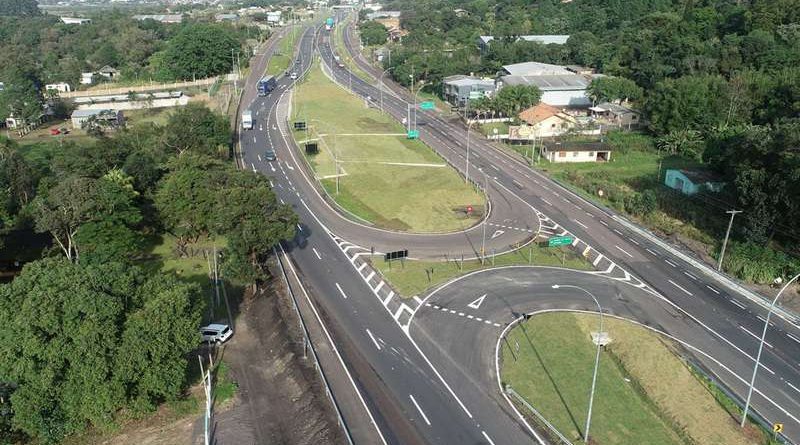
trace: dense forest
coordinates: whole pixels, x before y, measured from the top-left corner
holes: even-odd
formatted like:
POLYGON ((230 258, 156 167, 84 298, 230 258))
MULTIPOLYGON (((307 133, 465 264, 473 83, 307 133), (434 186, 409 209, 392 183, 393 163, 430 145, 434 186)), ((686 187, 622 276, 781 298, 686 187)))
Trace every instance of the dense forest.
POLYGON ((558 0, 393 0, 384 9, 402 10, 402 26, 410 32, 391 54, 392 76, 406 84, 413 68, 417 80, 423 79, 436 91, 445 75, 474 73, 493 75, 502 65, 527 61, 585 65, 628 82, 614 86, 622 89, 647 116, 650 132, 664 150, 700 160, 725 177, 735 206, 743 210, 743 228, 737 233, 740 238, 757 244, 782 236, 785 246, 795 246, 800 238, 800 95, 800 0, 574 0, 565 4, 558 0), (516 40, 516 36, 528 34, 570 34, 566 45, 546 45, 516 40), (481 55, 475 43, 479 34, 497 37, 486 53, 481 55), (467 13, 455 14, 458 7, 467 13))
POLYGON ((41 443, 55 443, 90 426, 101 430, 113 426, 118 412, 147 413, 160 403, 180 397, 189 382, 187 357, 200 343, 198 330, 205 311, 205 297, 196 281, 162 268, 160 259, 151 250, 168 238, 172 258, 190 257, 191 244, 211 236, 227 242, 220 259, 223 276, 237 283, 252 283, 265 275, 259 265, 278 240, 293 237, 297 219, 290 207, 279 204, 266 177, 247 171, 237 171, 229 161, 231 134, 228 119, 200 105, 190 104, 171 113, 165 124, 141 123, 87 143, 49 143, 24 147, 0 136, 0 242, 31 231, 50 235, 53 244, 39 258, 29 262, 11 283, 0 285, 0 442, 8 443, 29 438, 41 443))

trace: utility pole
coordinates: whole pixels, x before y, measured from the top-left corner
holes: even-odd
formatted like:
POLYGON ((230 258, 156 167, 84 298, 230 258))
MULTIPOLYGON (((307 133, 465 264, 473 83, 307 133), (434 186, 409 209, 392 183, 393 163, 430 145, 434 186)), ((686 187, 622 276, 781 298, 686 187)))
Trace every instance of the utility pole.
POLYGON ((722 264, 730 233, 735 215, 742 212, 737 210, 730 210, 725 212, 731 215, 722 247, 718 263, 717 270, 721 271, 722 264))

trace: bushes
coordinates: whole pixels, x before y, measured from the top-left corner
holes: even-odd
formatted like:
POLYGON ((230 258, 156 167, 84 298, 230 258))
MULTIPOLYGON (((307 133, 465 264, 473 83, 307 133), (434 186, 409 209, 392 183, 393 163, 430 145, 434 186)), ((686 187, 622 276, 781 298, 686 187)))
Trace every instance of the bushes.
POLYGON ((731 241, 728 246, 723 264, 726 271, 740 279, 759 284, 771 284, 776 277, 785 278, 800 269, 800 260, 792 257, 781 251, 774 250, 767 245, 763 245, 750 242, 731 241))

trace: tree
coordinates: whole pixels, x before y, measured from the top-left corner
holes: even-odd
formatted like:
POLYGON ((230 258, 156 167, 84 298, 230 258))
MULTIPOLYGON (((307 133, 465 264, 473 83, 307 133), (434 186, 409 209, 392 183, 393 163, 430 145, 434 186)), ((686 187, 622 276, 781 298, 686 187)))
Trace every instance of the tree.
POLYGON ((659 149, 671 154, 675 154, 697 160, 701 159, 704 146, 704 142, 701 133, 696 130, 674 130, 656 140, 656 144, 659 149))
POLYGON ((157 68, 159 77, 163 80, 205 78, 229 72, 233 65, 232 57, 241 49, 240 44, 230 31, 221 25, 193 24, 185 27, 170 39, 157 68))
POLYGON ((666 134, 671 131, 689 129, 709 129, 715 126, 727 124, 729 117, 728 110, 730 105, 727 82, 719 76, 686 76, 676 79, 667 79, 657 84, 645 102, 645 108, 650 121, 650 128, 657 134, 666 134))
MULTIPOLYGON (((0 137, 0 235, 4 236, 17 225, 18 216, 23 208, 33 199, 37 175, 22 155, 20 155, 17 146, 13 141, 0 137)), ((0 237, 0 248, 4 240, 0 237)))
POLYGON ((595 103, 604 102, 637 101, 643 96, 643 90, 631 80, 619 77, 605 76, 593 79, 588 88, 588 94, 595 103))
POLYGON ((0 93, 0 118, 4 118, 12 115, 27 122, 37 119, 42 113, 42 97, 40 91, 41 84, 34 68, 27 64, 27 61, 22 61, 17 57, 18 61, 10 60, 9 65, 0 71, 4 84, 4 88, 0 93))
POLYGON ((38 7, 38 2, 35 0, 0 0, 0 16, 10 16, 21 17, 42 15, 38 7))
POLYGON ((540 102, 542 94, 538 87, 525 85, 504 86, 494 97, 478 100, 475 104, 476 109, 490 110, 496 112, 501 113, 505 116, 510 117, 516 116, 520 112, 540 102))
POLYGON ((209 108, 201 104, 192 103, 178 109, 171 114, 164 129, 164 144, 171 153, 182 155, 190 151, 195 154, 216 157, 222 154, 227 155, 231 137, 230 125, 226 118, 213 112, 209 108))
POLYGON ((359 25, 362 42, 366 45, 370 46, 373 45, 380 45, 385 43, 388 37, 388 33, 385 27, 380 23, 373 21, 367 21, 359 25))

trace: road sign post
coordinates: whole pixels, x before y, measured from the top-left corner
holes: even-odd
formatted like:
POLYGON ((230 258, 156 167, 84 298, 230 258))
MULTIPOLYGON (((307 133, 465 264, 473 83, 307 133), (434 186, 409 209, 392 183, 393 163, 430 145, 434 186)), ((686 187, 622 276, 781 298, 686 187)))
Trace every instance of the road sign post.
POLYGON ((547 247, 556 247, 570 245, 574 242, 574 238, 569 236, 556 236, 548 239, 547 247))

